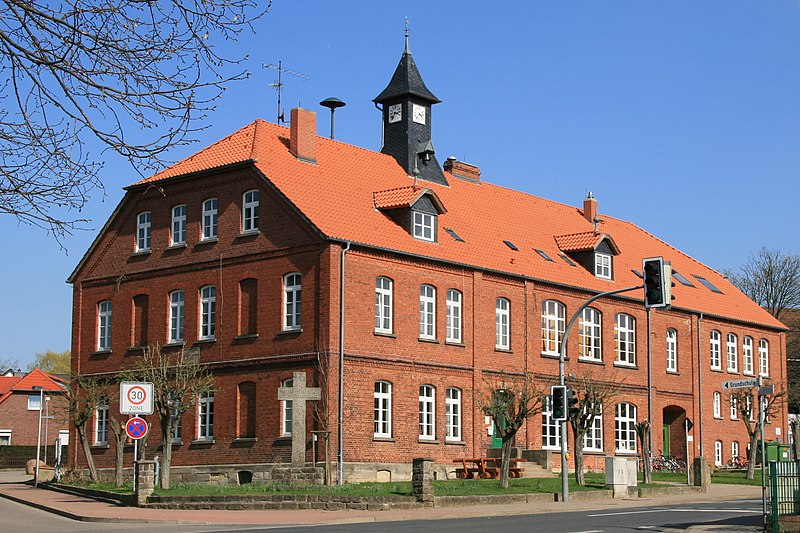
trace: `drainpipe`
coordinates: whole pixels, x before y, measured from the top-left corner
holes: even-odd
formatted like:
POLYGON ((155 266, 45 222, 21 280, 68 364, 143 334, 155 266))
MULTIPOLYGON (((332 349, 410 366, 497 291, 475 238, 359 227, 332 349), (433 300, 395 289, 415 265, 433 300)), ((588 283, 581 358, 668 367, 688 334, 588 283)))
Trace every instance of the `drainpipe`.
POLYGON ((344 434, 343 430, 344 412, 344 330, 345 298, 345 257, 350 248, 351 244, 348 240, 343 247, 340 259, 340 279, 339 340, 339 379, 338 402, 338 445, 337 472, 338 484, 343 486, 343 442, 344 434))
POLYGON ((700 456, 704 457, 703 424, 703 398, 702 375, 702 370, 703 364, 702 360, 701 337, 701 325, 703 318, 703 314, 701 311, 698 316, 697 336, 698 358, 698 395, 699 400, 697 421, 699 430, 700 446, 700 456))

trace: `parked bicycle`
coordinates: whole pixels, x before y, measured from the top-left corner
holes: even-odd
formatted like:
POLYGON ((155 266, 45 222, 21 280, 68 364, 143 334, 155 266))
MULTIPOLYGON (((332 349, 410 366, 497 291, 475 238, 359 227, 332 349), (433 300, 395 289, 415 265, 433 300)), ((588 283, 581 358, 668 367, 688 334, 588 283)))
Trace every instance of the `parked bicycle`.
POLYGON ((728 460, 726 467, 727 469, 738 470, 742 470, 747 469, 749 465, 749 461, 745 457, 739 456, 735 456, 728 460))
POLYGON ((682 459, 669 455, 663 455, 653 457, 652 462, 652 467, 653 471, 662 472, 678 473, 679 472, 686 472, 686 462, 682 459))

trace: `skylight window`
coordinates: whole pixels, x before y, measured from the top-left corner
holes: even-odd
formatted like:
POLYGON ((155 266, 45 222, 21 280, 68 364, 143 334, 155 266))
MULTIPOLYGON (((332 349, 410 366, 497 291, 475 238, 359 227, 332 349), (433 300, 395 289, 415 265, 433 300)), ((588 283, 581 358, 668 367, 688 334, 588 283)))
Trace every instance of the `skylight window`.
POLYGON ((548 261, 553 262, 553 259, 549 257, 545 251, 539 249, 535 249, 536 252, 544 259, 548 261))
POLYGON ((569 265, 573 267, 577 266, 568 256, 560 252, 559 257, 565 262, 569 265))
POLYGON ((717 293, 722 294, 722 291, 720 290, 709 281, 701 276, 693 275, 700 283, 713 292, 717 293))
POLYGON ((462 238, 452 229, 448 228, 444 228, 445 231, 455 240, 459 242, 465 242, 463 238, 462 238))
POLYGON ((684 286, 694 287, 694 285, 686 278, 678 272, 674 270, 672 272, 673 277, 678 280, 681 284, 686 285, 684 286))
POLYGON ((506 240, 502 241, 511 249, 515 251, 519 251, 517 246, 513 243, 510 241, 506 240))

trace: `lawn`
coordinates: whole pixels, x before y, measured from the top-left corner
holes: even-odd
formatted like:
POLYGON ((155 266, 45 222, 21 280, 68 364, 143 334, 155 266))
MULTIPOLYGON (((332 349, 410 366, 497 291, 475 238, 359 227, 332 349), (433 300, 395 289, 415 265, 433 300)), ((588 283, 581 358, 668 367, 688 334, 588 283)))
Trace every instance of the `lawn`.
POLYGON ((746 479, 746 471, 718 471, 712 473, 712 483, 719 484, 735 484, 744 485, 761 486, 761 469, 756 467, 753 480, 746 479))

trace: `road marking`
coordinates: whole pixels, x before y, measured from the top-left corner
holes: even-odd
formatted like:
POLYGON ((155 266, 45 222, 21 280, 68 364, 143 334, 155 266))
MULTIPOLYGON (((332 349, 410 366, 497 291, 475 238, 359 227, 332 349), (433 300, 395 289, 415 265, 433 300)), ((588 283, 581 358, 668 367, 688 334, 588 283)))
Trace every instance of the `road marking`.
POLYGON ((663 508, 661 509, 651 509, 639 511, 631 511, 608 513, 586 514, 587 517, 617 516, 639 514, 647 514, 665 512, 696 512, 719 513, 739 513, 762 514, 762 510, 732 509, 708 509, 686 508, 663 508))

